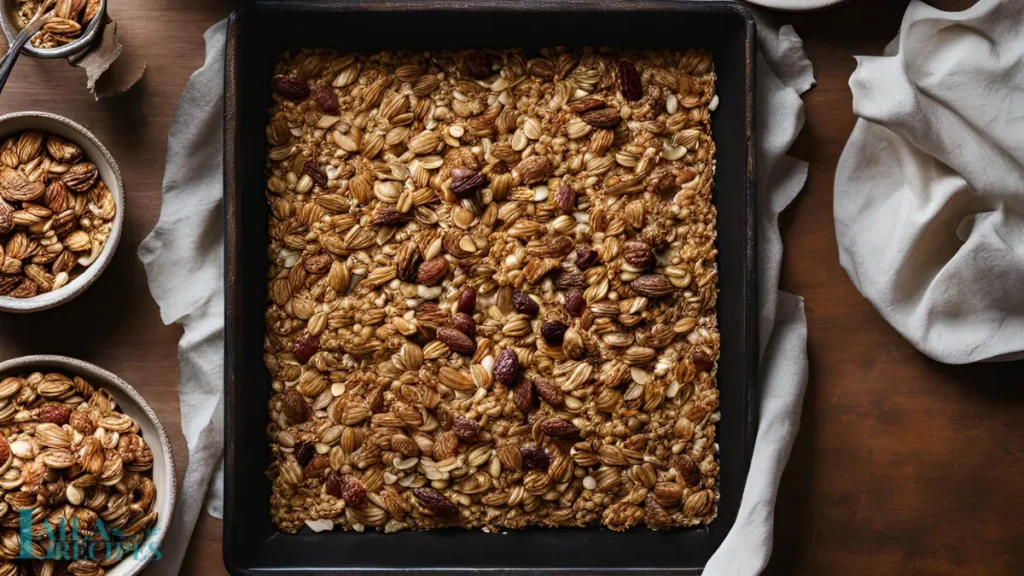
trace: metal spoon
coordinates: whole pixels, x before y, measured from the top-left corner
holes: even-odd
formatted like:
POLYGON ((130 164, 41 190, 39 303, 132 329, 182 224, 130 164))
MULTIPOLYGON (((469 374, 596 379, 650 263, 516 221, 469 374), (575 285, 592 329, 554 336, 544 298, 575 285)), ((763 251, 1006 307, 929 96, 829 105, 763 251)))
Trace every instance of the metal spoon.
POLYGON ((22 51, 22 49, 28 42, 43 26, 48 21, 53 17, 54 13, 52 9, 43 14, 44 4, 33 18, 15 38, 11 43, 7 53, 0 62, 0 91, 1 93, 15 64, 22 51))

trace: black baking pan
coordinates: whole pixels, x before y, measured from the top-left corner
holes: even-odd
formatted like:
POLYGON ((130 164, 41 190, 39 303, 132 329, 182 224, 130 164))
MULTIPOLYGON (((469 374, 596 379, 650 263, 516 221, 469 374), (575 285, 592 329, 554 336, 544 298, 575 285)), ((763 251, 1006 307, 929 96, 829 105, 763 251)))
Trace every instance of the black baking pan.
POLYGON ((755 35, 752 17, 738 3, 710 1, 458 1, 253 2, 231 16, 227 37, 225 114, 226 256, 226 493, 223 549, 226 566, 232 574, 352 574, 477 572, 547 574, 698 573, 735 522, 750 459, 756 425, 757 331, 754 124, 755 35), (352 51, 478 47, 519 47, 528 51, 549 46, 613 45, 636 48, 708 48, 714 53, 720 103, 711 120, 718 161, 714 200, 718 210, 720 362, 718 376, 722 414, 717 437, 720 448, 720 498, 718 518, 708 527, 657 532, 642 527, 619 533, 600 528, 530 529, 491 534, 476 530, 405 531, 392 534, 341 532, 287 534, 279 532, 269 519, 270 481, 263 475, 270 458, 265 432, 271 380, 262 360, 268 243, 264 164, 272 71, 284 50, 306 47, 329 47, 352 51))

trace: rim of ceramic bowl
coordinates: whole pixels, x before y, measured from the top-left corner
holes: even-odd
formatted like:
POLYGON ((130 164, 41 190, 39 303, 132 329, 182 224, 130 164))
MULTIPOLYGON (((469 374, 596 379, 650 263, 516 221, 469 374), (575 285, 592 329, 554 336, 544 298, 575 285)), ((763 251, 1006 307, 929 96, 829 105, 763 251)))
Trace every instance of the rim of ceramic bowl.
POLYGON ((120 170, 112 155, 96 136, 83 126, 63 116, 42 111, 23 111, 0 116, 0 139, 18 130, 37 129, 48 131, 45 122, 62 124, 78 135, 74 138, 57 134, 81 146, 83 140, 87 141, 99 151, 99 157, 87 156, 86 160, 95 164, 103 171, 102 163, 113 176, 113 183, 106 178, 103 180, 114 197, 116 212, 109 237, 96 261, 88 267, 77 277, 61 288, 29 298, 14 298, 0 295, 0 312, 25 313, 39 312, 51 309, 71 301, 79 296, 91 287, 107 267, 115 254, 122 232, 125 208, 124 186, 120 170), (5 131, 7 124, 20 119, 41 119, 40 125, 29 124, 10 131, 5 131))
MULTIPOLYGON (((40 59, 46 59, 69 58, 86 51, 97 42, 105 25, 107 6, 107 0, 101 0, 100 8, 96 15, 79 38, 63 46, 48 49, 36 48, 29 42, 22 48, 22 53, 40 59)), ((20 31, 13 20, 13 16, 16 0, 1 0, 0 5, 0 23, 9 45, 20 31)))
MULTIPOLYGON (((138 391, 120 377, 100 367, 85 361, 70 357, 57 355, 31 355, 0 362, 0 379, 18 372, 44 368, 65 370, 70 375, 82 376, 96 387, 110 389, 128 399, 143 413, 155 431, 158 438, 165 470, 163 485, 157 488, 166 495, 166 513, 160 510, 154 530, 140 546, 141 551, 154 544, 158 548, 163 542, 172 524, 177 498, 176 472, 173 454, 167 434, 158 417, 138 391)), ((151 553, 136 557, 128 557, 106 569, 107 576, 137 576, 151 561, 151 553)), ((119 408, 124 409, 124 402, 117 398, 119 408)), ((151 438, 147 438, 147 442, 152 447, 151 438)))

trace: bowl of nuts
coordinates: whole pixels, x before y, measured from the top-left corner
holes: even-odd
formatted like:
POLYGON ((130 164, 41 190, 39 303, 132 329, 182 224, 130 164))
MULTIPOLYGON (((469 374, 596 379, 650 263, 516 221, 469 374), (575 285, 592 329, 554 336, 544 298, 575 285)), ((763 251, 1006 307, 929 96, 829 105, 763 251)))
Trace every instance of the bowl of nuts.
POLYGON ((50 309, 74 299, 92 285, 113 257, 122 230, 124 199, 121 174, 111 155, 95 136, 82 126, 64 117, 43 112, 20 112, 0 116, 0 312, 34 312, 50 309))
POLYGON ((159 547, 172 519, 176 496, 174 463, 168 439, 154 412, 129 384, 97 366, 75 359, 58 356, 28 356, 0 363, 0 574, 86 574, 98 576, 135 576, 152 560, 160 558, 159 547))

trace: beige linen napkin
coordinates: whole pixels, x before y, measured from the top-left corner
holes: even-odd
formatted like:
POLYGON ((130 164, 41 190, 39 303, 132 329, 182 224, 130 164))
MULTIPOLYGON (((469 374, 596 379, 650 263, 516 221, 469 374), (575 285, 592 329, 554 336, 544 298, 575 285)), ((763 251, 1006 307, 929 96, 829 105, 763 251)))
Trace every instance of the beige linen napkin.
POLYGON ((834 211, 841 263, 858 289, 907 340, 931 358, 953 364, 1024 357, 1024 3, 1019 0, 983 0, 963 12, 944 12, 914 0, 905 13, 900 34, 881 57, 863 57, 850 80, 858 122, 840 160, 835 179, 834 211))

